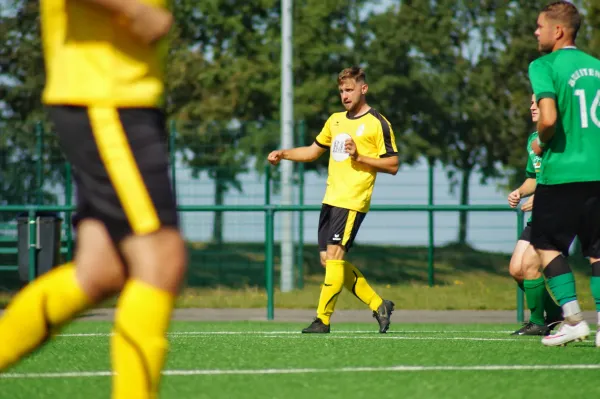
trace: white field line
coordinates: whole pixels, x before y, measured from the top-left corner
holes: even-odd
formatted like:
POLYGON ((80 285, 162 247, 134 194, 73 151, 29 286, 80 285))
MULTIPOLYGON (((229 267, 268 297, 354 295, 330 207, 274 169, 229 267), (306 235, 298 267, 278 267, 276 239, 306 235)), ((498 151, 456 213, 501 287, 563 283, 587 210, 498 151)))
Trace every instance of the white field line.
MULTIPOLYGON (((510 341, 533 342, 539 342, 536 340, 534 341, 530 339, 516 338, 495 338, 473 337, 454 337, 440 336, 426 337, 404 336, 393 335, 371 336, 354 336, 334 335, 330 335, 325 339, 353 339, 357 340, 364 339, 397 340, 436 341, 510 341)), ((269 335, 264 335, 265 338, 301 339, 305 338, 300 336, 269 335)))
MULTIPOLYGON (((300 331, 177 331, 168 333, 169 336, 220 335, 287 335, 300 335, 300 331)), ((514 331, 503 331, 475 330, 471 331, 459 330, 397 330, 387 335, 392 335, 397 332, 398 333, 419 334, 417 333, 430 334, 446 334, 450 333, 463 334, 509 334, 514 331)), ((63 334, 57 334, 56 337, 109 337, 112 333, 65 333, 63 334)), ((379 335, 376 330, 364 331, 340 330, 334 330, 333 334, 368 334, 379 335)))
MULTIPOLYGON (((539 370, 543 371, 558 370, 600 370, 600 364, 563 364, 561 365, 493 365, 471 366, 409 366, 403 365, 384 367, 355 367, 333 368, 300 368, 278 369, 234 369, 230 370, 224 369, 168 370, 163 371, 163 375, 174 376, 230 375, 262 375, 285 374, 326 373, 371 372, 430 372, 487 371, 524 371, 539 370)), ((0 379, 38 379, 43 378, 54 379, 77 378, 106 377, 113 375, 111 371, 89 371, 87 372, 67 372, 45 373, 14 373, 0 374, 0 379)))

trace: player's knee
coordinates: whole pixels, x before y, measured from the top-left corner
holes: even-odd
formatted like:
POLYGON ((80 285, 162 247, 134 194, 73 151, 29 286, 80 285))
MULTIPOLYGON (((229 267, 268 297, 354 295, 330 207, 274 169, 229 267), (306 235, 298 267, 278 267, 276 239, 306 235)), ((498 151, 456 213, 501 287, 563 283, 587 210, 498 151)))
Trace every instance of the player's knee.
POLYGON ((522 263, 520 259, 511 259, 511 261, 509 265, 509 274, 518 282, 520 282, 524 280, 523 270, 522 265, 522 263))
POLYGON ((536 253, 533 249, 530 251, 526 252, 523 258, 522 265, 522 270, 524 278, 532 280, 541 277, 540 266, 541 268, 541 263, 539 258, 536 253))
POLYGON ((343 260, 345 255, 345 251, 343 247, 340 245, 328 245, 327 248, 326 256, 326 260, 343 260))
POLYGON ((78 229, 78 246, 75 258, 76 272, 77 278, 90 300, 97 302, 115 294, 123 288, 126 280, 126 274, 125 267, 103 224, 96 220, 88 219, 82 221, 78 229))
POLYGON ((187 252, 184 241, 179 231, 174 228, 164 228, 156 232, 148 235, 127 237, 122 243, 122 249, 132 277, 138 279, 156 287, 176 294, 186 272, 187 264, 187 252))
POLYGON ((320 255, 320 262, 323 267, 325 267, 326 266, 327 256, 326 252, 321 252, 320 255))
POLYGON ((91 301, 95 303, 114 295, 123 289, 126 281, 126 275, 124 266, 118 257, 107 256, 109 257, 100 258, 96 261, 91 261, 84 259, 76 263, 77 273, 76 271, 77 278, 83 289, 91 301))

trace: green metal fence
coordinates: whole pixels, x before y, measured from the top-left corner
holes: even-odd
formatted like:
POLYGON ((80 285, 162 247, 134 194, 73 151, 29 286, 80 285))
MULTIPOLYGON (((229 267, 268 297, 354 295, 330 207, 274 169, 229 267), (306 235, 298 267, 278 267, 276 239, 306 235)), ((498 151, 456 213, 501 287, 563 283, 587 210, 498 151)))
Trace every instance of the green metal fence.
MULTIPOLYGON (((275 245, 274 234, 274 221, 276 212, 315 212, 320 211, 320 206, 314 205, 293 205, 289 206, 273 205, 269 203, 269 195, 265 194, 265 205, 229 206, 179 206, 179 212, 263 212, 265 216, 265 285, 267 293, 267 318, 270 320, 274 319, 274 249, 275 245)), ((29 237, 29 280, 35 278, 37 245, 36 240, 36 213, 40 211, 59 212, 70 212, 75 210, 72 206, 0 206, 0 212, 21 212, 26 211, 28 215, 29 237)), ((408 212, 454 212, 458 211, 481 212, 515 212, 504 206, 445 206, 441 205, 435 206, 429 205, 391 206, 373 206, 371 212, 389 212, 393 211, 408 212)), ((434 285, 434 226, 432 222, 429 226, 428 277, 430 285, 434 285)), ((517 321, 522 322, 524 318, 524 296, 522 291, 517 288, 517 321)), ((516 212, 518 221, 517 234, 520 235, 523 227, 523 216, 522 212, 516 212)), ((0 270, 11 271, 16 271, 17 267, 5 267, 0 270)), ((270 186, 267 179, 266 187, 270 186)))
MULTIPOLYGON (((29 222, 30 238, 28 250, 30 280, 35 278, 36 265, 35 218, 37 212, 44 211, 61 213, 64 221, 61 252, 67 261, 73 258, 73 236, 71 217, 74 210, 73 199, 73 188, 70 165, 60 158, 49 160, 45 156, 45 132, 41 124, 36 124, 33 130, 36 138, 34 155, 31 160, 35 165, 35 197, 29 204, 13 205, 0 203, 0 216, 5 223, 0 224, 0 271, 16 271, 18 266, 2 260, 2 255, 16 257, 16 237, 1 232, 13 230, 15 225, 5 222, 26 211, 29 222), (48 188, 45 179, 49 162, 55 162, 62 175, 62 190, 57 190, 65 199, 45 200, 44 190, 48 188)), ((304 280, 304 216, 306 212, 314 213, 320 210, 320 205, 305 205, 305 173, 303 164, 296 164, 295 183, 298 187, 295 205, 285 206, 273 204, 271 198, 276 181, 272 178, 277 169, 269 167, 263 167, 260 181, 255 184, 262 189, 262 193, 250 204, 227 205, 223 204, 199 205, 193 193, 186 204, 179 205, 179 211, 186 214, 201 214, 262 213, 264 217, 264 282, 267 293, 267 318, 274 318, 274 301, 276 242, 275 233, 277 213, 294 212, 298 215, 296 227, 298 236, 295 245, 295 260, 298 288, 302 288, 304 280)), ((201 170, 208 170, 216 177, 229 163, 221 161, 236 154, 228 145, 233 142, 258 154, 258 158, 264 157, 268 150, 277 146, 270 142, 273 132, 279 129, 278 123, 255 122, 233 127, 214 126, 212 132, 206 127, 200 128, 193 124, 171 122, 168 141, 171 163, 171 175, 179 199, 187 197, 178 183, 178 157, 192 145, 198 145, 198 140, 206 146, 206 151, 196 148, 196 155, 212 157, 208 164, 205 159, 195 165, 201 170), (219 134, 225 128, 228 134, 219 134)), ((427 205, 373 205, 370 212, 418 212, 427 214, 427 283, 432 287, 436 280, 434 265, 436 228, 434 221, 434 213, 463 212, 485 212, 499 213, 510 212, 516 214, 516 237, 520 236, 524 223, 523 213, 512 209, 505 205, 434 205, 433 167, 429 167, 428 172, 427 205)), ((517 288, 517 321, 523 321, 523 293, 517 288)), ((296 127, 296 144, 305 143, 305 125, 301 122, 296 127)), ((193 164, 196 160, 187 160, 193 164)))

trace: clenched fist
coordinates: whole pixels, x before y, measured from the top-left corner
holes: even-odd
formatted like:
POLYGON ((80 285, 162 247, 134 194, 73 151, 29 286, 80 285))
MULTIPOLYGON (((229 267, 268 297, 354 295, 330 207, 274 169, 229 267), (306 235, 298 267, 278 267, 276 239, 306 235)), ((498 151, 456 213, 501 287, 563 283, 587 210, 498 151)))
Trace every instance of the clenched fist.
POLYGON ((273 151, 268 155, 267 160, 273 165, 278 165, 278 164, 283 158, 283 151, 281 150, 275 150, 277 151, 273 151))
POLYGON ((358 156, 357 148, 355 143, 352 138, 350 138, 345 141, 345 150, 349 155, 352 159, 356 160, 358 156))
POLYGON ((521 199, 521 196, 518 189, 516 190, 515 190, 508 195, 508 202, 511 207, 512 208, 516 208, 518 205, 521 199))

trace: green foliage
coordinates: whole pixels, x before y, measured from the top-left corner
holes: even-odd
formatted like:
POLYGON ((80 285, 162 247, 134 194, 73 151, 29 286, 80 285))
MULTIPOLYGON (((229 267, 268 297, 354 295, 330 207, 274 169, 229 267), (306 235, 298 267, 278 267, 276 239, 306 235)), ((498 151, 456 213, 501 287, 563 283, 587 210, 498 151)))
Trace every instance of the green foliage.
MULTIPOLYGON (((369 89, 368 101, 393 123, 402 163, 412 163, 424 156, 431 162, 440 161, 447 167, 449 177, 460 189, 460 203, 469 203, 468 181, 474 173, 481 173, 484 182, 510 173, 512 185, 523 177, 526 138, 533 129, 528 112, 530 92, 526 66, 538 56, 534 34, 537 13, 546 2, 519 0, 402 0, 386 1, 387 9, 373 14, 373 2, 365 0, 299 0, 294 2, 293 39, 294 118, 306 122, 305 146, 312 142, 331 113, 342 110, 335 80, 341 68, 356 64, 366 67, 369 89)), ((206 173, 215 183, 215 203, 222 203, 227 190, 243 190, 238 176, 251 169, 262 172, 266 154, 280 145, 281 2, 276 0, 211 0, 207 1, 173 0, 175 20, 166 76, 167 114, 176 124, 178 157, 191 167, 196 177, 206 173)), ((0 129, 0 188, 3 202, 29 202, 35 189, 35 121, 41 121, 49 132, 40 101, 44 77, 39 34, 38 2, 9 0, 9 12, 1 13, 0 60, 0 129)), ((600 10, 595 1, 583 0, 586 19, 581 40, 587 48, 599 48, 600 34, 590 27, 600 24, 600 10)), ((43 172, 49 182, 60 181, 61 169, 48 160, 61 158, 53 134, 45 142, 48 169, 43 172)), ((459 241, 466 241, 466 214, 460 218, 459 241)), ((326 156, 305 167, 323 170, 327 163, 326 156)), ((215 228, 214 239, 219 242, 219 228, 215 228)))
MULTIPOLYGON (((11 1, 3 2, 5 7, 0 14, 1 35, 0 40, 0 204, 11 204, 39 202, 41 197, 44 202, 56 200, 50 193, 40 191, 36 173, 40 155, 38 148, 38 138, 36 126, 39 122, 41 130, 50 131, 40 100, 44 82, 44 67, 40 39, 38 5, 36 1, 11 1)), ((56 138, 48 134, 43 134, 44 150, 42 154, 44 166, 41 175, 46 183, 55 183, 61 181, 64 162, 62 161, 56 138)))

